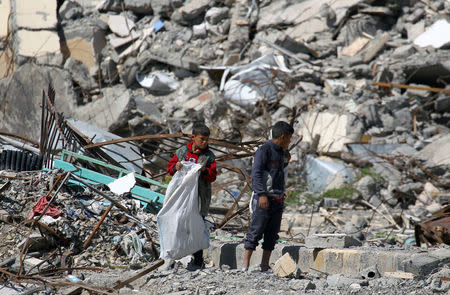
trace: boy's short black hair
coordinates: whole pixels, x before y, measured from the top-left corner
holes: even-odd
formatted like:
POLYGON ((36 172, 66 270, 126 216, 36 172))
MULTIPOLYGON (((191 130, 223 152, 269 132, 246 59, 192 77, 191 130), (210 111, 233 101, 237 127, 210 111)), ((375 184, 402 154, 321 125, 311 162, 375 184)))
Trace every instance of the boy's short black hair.
POLYGON ((200 122, 195 122, 193 126, 192 133, 193 135, 197 135, 210 136, 210 130, 204 123, 200 122))
POLYGON ((290 135, 294 133, 294 130, 292 126, 287 123, 283 121, 279 121, 275 123, 275 124, 272 128, 272 138, 274 139, 278 138, 282 135, 284 134, 286 135, 290 135))

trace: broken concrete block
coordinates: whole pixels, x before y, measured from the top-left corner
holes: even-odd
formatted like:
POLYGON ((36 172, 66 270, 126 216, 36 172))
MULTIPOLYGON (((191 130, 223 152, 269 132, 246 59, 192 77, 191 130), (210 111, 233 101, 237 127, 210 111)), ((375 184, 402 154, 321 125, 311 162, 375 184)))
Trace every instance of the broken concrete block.
POLYGON ((183 104, 183 109, 193 109, 197 111, 201 110, 205 104, 206 104, 213 98, 213 94, 211 93, 205 93, 197 97, 191 99, 187 101, 183 104))
POLYGON ((57 2, 53 0, 30 1, 28 0, 15 0, 16 16, 16 24, 19 28, 34 29, 52 29, 56 28, 57 22, 57 2))
POLYGON ((62 46, 62 50, 66 58, 69 56, 82 62, 87 66, 89 70, 98 63, 101 52, 106 44, 106 40, 104 30, 96 25, 86 24, 76 25, 72 25, 64 28, 64 34, 66 38, 66 43, 62 46))
POLYGON ((346 13, 348 8, 356 4, 361 1, 355 0, 340 0, 331 2, 326 0, 308 0, 304 1, 297 1, 291 2, 290 6, 286 8, 286 3, 281 1, 275 1, 270 4, 261 8, 257 26, 257 31, 261 31, 268 27, 275 27, 284 23, 288 23, 291 24, 285 33, 294 39, 299 38, 303 38, 308 35, 324 31, 329 29, 327 22, 328 20, 329 24, 331 19, 317 17, 320 15, 322 4, 329 4, 329 9, 333 11, 336 16, 335 23, 339 23, 346 13))
POLYGON ((193 28, 193 37, 195 38, 199 38, 201 39, 206 38, 207 34, 207 32, 206 23, 200 23, 202 24, 194 25, 193 28))
POLYGON ((408 39, 412 41, 414 40, 425 31, 425 24, 424 20, 422 20, 415 24, 410 26, 407 26, 407 33, 408 39))
POLYGON ((85 91, 89 91, 97 87, 98 86, 94 79, 90 76, 88 68, 80 61, 73 58, 68 58, 64 64, 64 68, 70 72, 73 80, 74 81, 85 91))
POLYGON ((116 87, 103 88, 103 98, 88 104, 81 106, 76 109, 74 117, 78 119, 91 124, 108 131, 115 125, 121 124, 119 119, 126 119, 121 117, 122 113, 126 112, 131 101, 129 91, 124 86, 118 85, 116 87))
MULTIPOLYGON (((402 262, 405 271, 413 274, 419 276, 425 276, 429 274, 438 267, 441 261, 439 258, 433 257, 426 253, 421 254, 414 254, 411 258, 407 260, 402 262)), ((450 256, 449 256, 447 260, 450 260, 450 256)))
POLYGON ((67 20, 78 18, 83 16, 83 7, 78 3, 74 1, 69 0, 65 0, 67 1, 64 1, 59 10, 59 14, 62 19, 67 20))
POLYGON ((401 46, 395 49, 392 55, 394 57, 398 59, 405 58, 409 57, 410 56, 416 52, 415 48, 410 44, 407 45, 401 46))
POLYGON ((122 15, 109 15, 108 25, 112 32, 121 37, 128 37, 135 26, 135 23, 131 20, 122 15))
POLYGON ((384 276, 392 278, 405 279, 412 279, 414 278, 414 274, 409 272, 395 271, 397 272, 384 272, 383 275, 384 276))
POLYGON ((205 17, 206 21, 211 24, 214 25, 218 24, 221 20, 228 18, 229 8, 227 7, 212 7, 206 12, 205 17))
POLYGON ((448 152, 450 149, 450 135, 443 136, 434 138, 433 142, 424 147, 421 151, 417 152, 416 157, 426 162, 426 167, 432 167, 442 165, 450 165, 450 157, 448 157, 448 152))
POLYGON ((41 110, 40 106, 42 97, 42 90, 47 88, 50 82, 56 91, 56 98, 55 102, 57 110, 69 116, 72 115, 72 110, 75 100, 70 75, 66 71, 53 67, 41 66, 31 63, 27 63, 15 70, 11 77, 0 80, 0 105, 5 106, 3 110, 5 115, 0 116, 0 129, 11 131, 36 140, 39 140, 41 121, 41 110), (32 83, 29 82, 32 76, 32 83), (27 117, 27 120, 22 119, 27 117))
POLYGON ((109 44, 115 48, 117 48, 137 39, 140 37, 140 34, 135 32, 136 31, 131 31, 128 37, 116 37, 114 36, 110 38, 109 44))
POLYGON ((24 30, 20 30, 16 33, 16 37, 18 42, 15 46, 16 48, 16 54, 27 57, 34 57, 47 54, 48 53, 56 53, 60 51, 60 45, 58 33, 54 31, 43 30, 37 31, 24 30))
MULTIPOLYGON (((100 1, 97 5, 98 10, 117 11, 117 12, 125 10, 130 10, 136 13, 143 14, 148 14, 153 12, 151 4, 153 0, 109 0, 105 1, 100 1)), ((91 4, 89 2, 92 2, 92 0, 77 0, 77 2, 88 2, 87 4, 91 4)), ((82 3, 83 7, 86 7, 83 5, 82 3)), ((93 1, 99 1, 95 0, 93 1)))
MULTIPOLYGON (((40 271, 48 269, 52 267, 49 263, 43 260, 37 258, 31 257, 23 260, 23 270, 26 274, 29 270, 40 271)), ((18 258, 16 261, 11 267, 12 272, 18 272, 20 268, 21 263, 18 258)))
POLYGON ((344 56, 353 56, 357 54, 359 52, 369 43, 370 39, 363 37, 358 37, 358 38, 354 40, 351 44, 343 49, 341 53, 344 56))
POLYGON ((353 114, 340 114, 329 112, 306 112, 302 113, 300 121, 301 125, 297 128, 299 135, 303 135, 303 141, 311 143, 316 136, 316 135, 320 135, 318 146, 318 150, 331 152, 342 151, 346 143, 359 142, 362 132, 362 123, 353 114))
POLYGON ((385 44, 390 38, 390 34, 388 33, 384 33, 383 35, 372 42, 371 42, 370 46, 366 51, 366 53, 363 59, 363 62, 366 63, 372 60, 377 54, 379 52, 384 49, 385 44))
MULTIPOLYGON (((0 1, 0 39, 4 38, 7 34, 9 29, 8 19, 11 12, 11 10, 10 1, 0 1)), ((1 74, 0 77, 1 79, 1 74)))
POLYGON ((60 67, 62 66, 64 61, 64 57, 62 53, 61 52, 57 52, 55 53, 49 53, 42 55, 36 57, 36 64, 42 65, 46 65, 60 67))
POLYGON ((275 262, 275 264, 272 269, 274 273, 275 274, 281 277, 283 277, 287 276, 291 274, 296 270, 297 266, 295 262, 291 257, 289 253, 286 253, 280 258, 275 262))
POLYGON ((352 246, 362 246, 361 242, 346 234, 315 234, 306 237, 305 242, 305 246, 308 248, 319 248, 323 249, 328 248, 337 248, 339 249, 344 248, 348 248, 352 246))
POLYGON ((196 19, 198 17, 209 8, 210 2, 209 0, 186 0, 184 4, 180 9, 184 20, 188 21, 196 19))

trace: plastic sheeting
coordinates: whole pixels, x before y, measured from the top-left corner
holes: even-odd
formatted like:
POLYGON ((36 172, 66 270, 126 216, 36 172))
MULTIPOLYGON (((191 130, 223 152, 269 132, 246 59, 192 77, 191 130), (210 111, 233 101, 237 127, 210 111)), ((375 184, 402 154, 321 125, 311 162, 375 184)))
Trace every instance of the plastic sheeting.
POLYGON ((138 73, 136 73, 136 79, 139 84, 153 92, 158 93, 162 93, 166 94, 175 91, 180 85, 178 81, 166 74, 162 72, 152 72, 154 73, 149 73, 145 75, 141 75, 138 73))
POLYGON ((338 162, 331 161, 327 161, 307 155, 306 157, 305 168, 304 172, 306 181, 308 185, 309 190, 313 192, 320 192, 331 186, 335 187, 336 184, 344 182, 349 182, 355 179, 355 174, 352 169, 347 167, 343 164, 338 162))
POLYGON ((281 55, 270 54, 260 58, 247 65, 241 67, 227 68, 223 74, 220 89, 224 91, 224 98, 242 106, 250 106, 254 105, 261 100, 265 100, 272 103, 278 97, 279 93, 287 89, 288 85, 290 69, 288 69, 284 57, 281 55), (230 74, 233 75, 227 80, 230 74))

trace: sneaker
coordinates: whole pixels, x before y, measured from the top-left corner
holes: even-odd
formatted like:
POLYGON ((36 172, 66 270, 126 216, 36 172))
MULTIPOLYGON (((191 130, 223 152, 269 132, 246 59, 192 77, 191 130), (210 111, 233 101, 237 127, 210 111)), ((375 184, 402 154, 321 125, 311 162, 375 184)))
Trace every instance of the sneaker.
POLYGON ((248 268, 249 270, 248 265, 247 267, 243 267, 239 270, 242 272, 248 272, 248 268))

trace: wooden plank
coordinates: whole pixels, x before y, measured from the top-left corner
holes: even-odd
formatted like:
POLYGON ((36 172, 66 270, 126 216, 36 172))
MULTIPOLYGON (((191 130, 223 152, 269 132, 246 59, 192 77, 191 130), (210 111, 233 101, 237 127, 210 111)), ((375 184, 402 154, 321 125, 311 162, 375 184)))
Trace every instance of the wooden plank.
POLYGON ((123 281, 118 280, 114 285, 114 289, 117 290, 118 290, 132 282, 136 280, 159 267, 164 264, 164 260, 162 259, 158 259, 148 268, 134 276, 122 282, 123 281))

